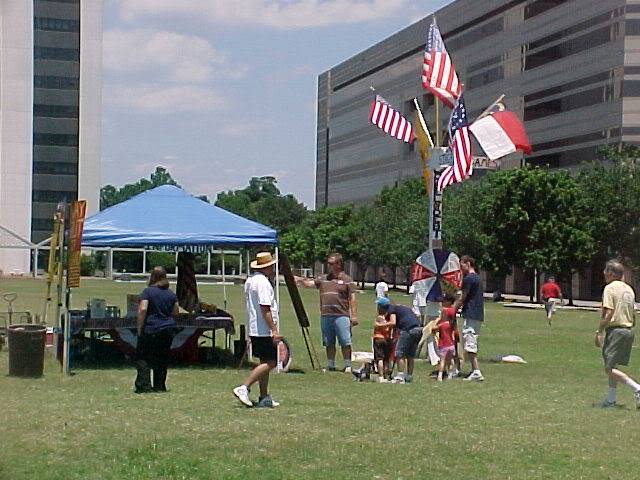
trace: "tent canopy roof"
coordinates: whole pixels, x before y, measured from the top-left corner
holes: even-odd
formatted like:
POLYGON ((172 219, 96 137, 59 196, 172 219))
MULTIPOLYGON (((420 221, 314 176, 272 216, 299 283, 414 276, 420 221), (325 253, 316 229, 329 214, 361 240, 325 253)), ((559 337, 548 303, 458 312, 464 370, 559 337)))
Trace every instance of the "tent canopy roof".
POLYGON ((260 245, 277 243, 277 235, 275 230, 217 207, 192 196, 180 188, 168 184, 144 192, 126 201, 106 209, 86 219, 84 226, 82 241, 82 246, 105 247, 155 247, 176 248, 193 246, 260 245))

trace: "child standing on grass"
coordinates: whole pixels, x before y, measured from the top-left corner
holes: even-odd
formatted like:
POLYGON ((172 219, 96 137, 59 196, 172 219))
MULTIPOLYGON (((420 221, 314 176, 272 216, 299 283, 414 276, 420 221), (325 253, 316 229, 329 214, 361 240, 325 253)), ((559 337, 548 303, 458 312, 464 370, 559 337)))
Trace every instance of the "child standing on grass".
MULTIPOLYGON (((451 318, 453 329, 455 333, 454 344, 453 363, 454 365, 452 377, 461 376, 461 362, 459 354, 458 347, 460 339, 459 329, 458 329, 456 312, 454 309, 454 313, 451 318)), ((442 302, 442 308, 453 308, 453 304, 455 303, 456 297, 454 294, 446 293, 442 302)))
POLYGON ((437 322, 436 329, 439 335, 438 344, 438 354, 440 358, 437 381, 442 381, 445 370, 448 372, 448 378, 452 378, 454 373, 452 369, 458 335, 455 323, 455 310, 450 306, 442 308, 440 317, 437 322))
POLYGON ((391 356, 393 345, 393 327, 388 324, 388 316, 379 312, 374 322, 373 337, 373 344, 374 358, 381 383, 390 379, 391 373, 389 367, 389 360, 391 356))

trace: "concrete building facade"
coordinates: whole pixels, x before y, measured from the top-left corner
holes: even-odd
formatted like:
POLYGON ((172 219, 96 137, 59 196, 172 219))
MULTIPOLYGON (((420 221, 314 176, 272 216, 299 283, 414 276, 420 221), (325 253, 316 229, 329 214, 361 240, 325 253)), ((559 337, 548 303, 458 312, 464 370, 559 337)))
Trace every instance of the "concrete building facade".
MULTIPOLYGON (((82 198, 88 200, 88 213, 99 210, 102 84, 102 0, 2 0, 0 7, 0 225, 25 240, 37 243, 51 235, 53 214, 59 201, 82 198)), ((6 273, 30 271, 29 250, 0 249, 0 269, 6 273)), ((4 231, 5 244, 8 237, 4 231)))
MULTIPOLYGON (((533 147, 533 153, 525 157, 515 154, 504 159, 502 167, 519 166, 522 162, 553 167, 572 168, 584 160, 595 159, 598 146, 608 143, 640 142, 640 1, 630 0, 456 0, 435 13, 443 37, 465 89, 466 105, 472 119, 501 94, 506 94, 505 103, 523 119, 533 147)), ((413 116, 412 98, 418 97, 430 128, 435 129, 433 99, 421 87, 420 76, 427 31, 432 19, 430 15, 401 31, 321 74, 318 79, 318 99, 316 182, 316 206, 368 202, 385 186, 419 173, 419 161, 412 147, 392 140, 367 123, 372 86, 393 105, 409 117, 413 116)), ((441 109, 441 130, 446 128, 449 110, 441 109)))

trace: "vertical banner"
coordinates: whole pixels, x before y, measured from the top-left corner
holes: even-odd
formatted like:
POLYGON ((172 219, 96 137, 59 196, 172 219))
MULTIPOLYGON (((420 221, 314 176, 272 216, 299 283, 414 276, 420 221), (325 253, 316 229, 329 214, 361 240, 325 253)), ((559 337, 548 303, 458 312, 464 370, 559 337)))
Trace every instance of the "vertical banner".
POLYGON ((434 171, 432 191, 432 197, 430 221, 430 248, 440 248, 442 224, 442 192, 438 191, 437 185, 442 171, 434 171), (438 245, 433 244, 438 242, 438 245))
POLYGON ((81 241, 86 210, 86 201, 82 200, 71 202, 70 209, 69 242, 69 250, 68 269, 67 286, 70 288, 76 288, 80 286, 81 241))

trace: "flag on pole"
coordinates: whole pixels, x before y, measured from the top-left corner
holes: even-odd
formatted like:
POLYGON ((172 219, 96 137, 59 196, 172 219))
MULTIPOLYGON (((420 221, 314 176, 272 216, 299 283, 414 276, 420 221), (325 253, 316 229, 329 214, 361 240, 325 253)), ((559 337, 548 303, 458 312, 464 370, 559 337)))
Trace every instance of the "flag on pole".
POLYGON ((439 98, 452 109, 461 93, 461 88, 458 77, 451 59, 447 52, 439 30, 434 18, 428 30, 427 41, 425 49, 422 76, 422 83, 423 87, 439 98))
POLYGON ((531 146, 528 139, 523 125, 515 114, 509 111, 504 110, 495 112, 487 115, 474 122, 469 128, 486 154, 489 159, 495 160, 521 149, 525 153, 531 153, 531 146))
POLYGON ((409 121, 396 110, 390 106, 388 102, 380 95, 376 95, 375 100, 371 103, 370 110, 369 119, 371 123, 393 137, 408 143, 412 143, 415 139, 413 126, 409 121))
POLYGON ((439 178, 438 185, 438 191, 442 191, 446 187, 451 184, 462 181, 467 177, 472 174, 472 168, 471 147, 467 114, 463 96, 461 93, 454 109, 452 112, 449 124, 449 145, 453 155, 453 165, 446 167, 439 178))

